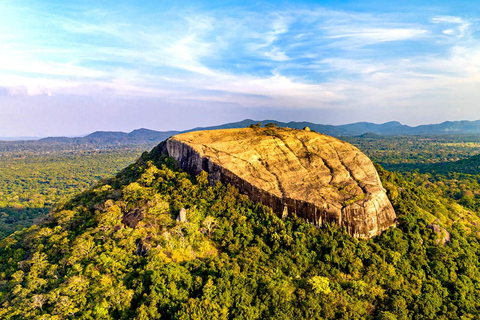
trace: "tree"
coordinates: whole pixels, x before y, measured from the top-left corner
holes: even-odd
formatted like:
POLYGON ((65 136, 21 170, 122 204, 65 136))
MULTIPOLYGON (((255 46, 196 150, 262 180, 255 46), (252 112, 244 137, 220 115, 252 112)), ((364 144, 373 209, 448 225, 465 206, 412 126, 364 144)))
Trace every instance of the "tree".
POLYGON ((319 276, 315 276, 308 280, 308 282, 312 287, 313 291, 317 294, 327 294, 331 293, 330 285, 329 283, 329 279, 325 277, 319 276))

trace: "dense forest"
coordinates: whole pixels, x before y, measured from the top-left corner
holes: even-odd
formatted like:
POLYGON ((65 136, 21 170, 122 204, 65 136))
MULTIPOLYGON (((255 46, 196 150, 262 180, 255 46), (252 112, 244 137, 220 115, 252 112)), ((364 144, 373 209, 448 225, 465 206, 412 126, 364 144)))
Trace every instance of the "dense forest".
POLYGON ((480 154, 480 135, 432 135, 410 136, 385 136, 374 134, 365 134, 360 136, 342 136, 341 139, 353 144, 370 157, 375 162, 386 164, 409 164, 413 165, 433 163, 452 162, 480 154))
POLYGON ((142 151, 141 146, 129 148, 120 148, 108 150, 91 150, 69 151, 57 150, 47 153, 41 152, 31 153, 23 152, 19 149, 0 156, 0 239, 9 234, 24 227, 28 227, 45 216, 53 205, 58 202, 65 201, 74 194, 89 188, 99 179, 109 177, 136 160, 142 151))
POLYGON ((138 158, 141 148, 133 146, 100 150, 46 150, 23 152, 9 150, 0 156, 0 248, 0 319, 153 319, 157 318, 174 319, 290 319, 295 318, 322 319, 477 319, 480 315, 480 218, 480 176, 476 173, 480 165, 480 136, 426 136, 392 137, 367 134, 362 136, 343 138, 358 147, 375 161, 383 184, 398 216, 398 224, 373 240, 356 240, 339 227, 328 225, 319 229, 294 216, 281 220, 267 207, 252 203, 232 186, 208 185, 205 174, 192 177, 178 169, 173 161, 152 151, 110 179, 104 179, 138 158), (187 211, 187 220, 183 222, 175 220, 183 207, 187 211), (440 232, 433 232, 432 223, 440 226, 440 232))
POLYGON ((57 207, 42 224, 18 232, 0 242, 0 317, 6 319, 60 319, 73 318, 96 319, 244 319, 478 319, 480 310, 480 236, 474 220, 458 219, 458 204, 378 166, 379 174, 397 213, 398 225, 372 240, 357 240, 333 225, 317 228, 294 216, 282 220, 272 213, 270 208, 251 202, 233 187, 221 185, 210 186, 204 173, 194 178, 176 168, 173 160, 158 155, 155 149, 109 180, 103 180, 94 187, 57 207), (432 218, 449 232, 451 239, 443 245, 443 234, 437 234, 426 226, 432 218), (182 222, 175 219, 182 208, 186 208, 187 220, 182 222))
POLYGON ((343 139, 357 146, 374 161, 381 164, 385 168, 391 171, 400 172, 404 178, 412 182, 417 186, 428 190, 433 194, 443 198, 448 198, 468 210, 458 209, 457 214, 461 217, 469 216, 476 217, 480 211, 480 135, 448 135, 426 136, 383 136, 368 134, 357 137, 344 137, 343 139))

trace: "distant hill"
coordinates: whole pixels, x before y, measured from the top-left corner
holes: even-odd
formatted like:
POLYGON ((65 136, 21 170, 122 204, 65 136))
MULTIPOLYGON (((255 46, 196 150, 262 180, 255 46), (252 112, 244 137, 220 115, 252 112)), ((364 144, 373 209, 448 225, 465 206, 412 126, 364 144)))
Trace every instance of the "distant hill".
POLYGON ((164 140, 170 136, 179 132, 177 131, 167 131, 163 132, 141 128, 128 133, 115 131, 97 131, 82 137, 69 138, 65 137, 50 137, 37 140, 41 143, 47 142, 48 143, 54 142, 65 143, 93 143, 97 142, 106 143, 140 143, 159 142, 164 140))
POLYGON ((128 137, 128 134, 123 132, 107 131, 97 131, 79 139, 98 140, 108 140, 119 139, 123 139, 128 137))
POLYGON ((265 120, 259 121, 248 119, 238 122, 209 127, 200 127, 185 131, 186 132, 190 131, 235 128, 240 128, 261 122, 263 126, 268 123, 276 123, 281 127, 295 128, 300 129, 307 126, 312 130, 325 134, 333 136, 358 136, 366 133, 380 135, 429 135, 452 134, 480 134, 480 120, 474 121, 449 121, 438 124, 421 125, 414 127, 404 125, 397 121, 393 121, 381 124, 365 122, 361 122, 337 126, 331 125, 318 124, 310 122, 284 122, 273 120, 265 120))
POLYGON ((276 123, 280 127, 286 127, 300 129, 308 126, 311 130, 328 135, 337 137, 344 136, 360 136, 365 135, 366 138, 373 138, 377 135, 438 135, 447 134, 451 135, 468 134, 480 134, 480 120, 474 121, 449 121, 438 124, 422 125, 414 127, 404 125, 397 121, 393 121, 381 124, 362 122, 335 126, 331 125, 318 124, 310 122, 284 122, 273 120, 263 120, 259 121, 250 119, 246 119, 241 121, 214 126, 204 127, 199 127, 182 131, 156 131, 143 128, 135 130, 129 133, 112 131, 97 131, 82 137, 49 137, 38 140, 10 141, 0 141, 0 152, 13 150, 20 146, 26 149, 33 149, 44 148, 48 146, 62 147, 87 148, 106 148, 133 145, 154 145, 176 134, 193 131, 236 128, 242 128, 254 124, 260 123, 263 125, 270 123, 276 123))
POLYGON ((411 129, 407 130, 407 134, 476 134, 480 133, 480 120, 475 121, 448 121, 438 124, 426 125, 422 125, 415 127, 408 127, 411 129))

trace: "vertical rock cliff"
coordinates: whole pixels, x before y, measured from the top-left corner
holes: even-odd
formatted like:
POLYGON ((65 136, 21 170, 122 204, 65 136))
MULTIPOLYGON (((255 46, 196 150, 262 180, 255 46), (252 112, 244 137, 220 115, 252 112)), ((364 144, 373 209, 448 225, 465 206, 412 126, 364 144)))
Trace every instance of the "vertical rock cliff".
POLYGON ((218 180, 226 184, 232 184, 254 201, 259 202, 272 208, 280 217, 293 213, 320 227, 325 223, 335 223, 346 228, 351 235, 358 238, 371 238, 395 224, 396 215, 381 183, 375 168, 369 158, 352 145, 334 138, 310 131, 281 128, 246 128, 192 132, 173 136, 164 143, 162 151, 178 161, 182 169, 194 175, 204 170, 208 173, 211 181, 218 180))

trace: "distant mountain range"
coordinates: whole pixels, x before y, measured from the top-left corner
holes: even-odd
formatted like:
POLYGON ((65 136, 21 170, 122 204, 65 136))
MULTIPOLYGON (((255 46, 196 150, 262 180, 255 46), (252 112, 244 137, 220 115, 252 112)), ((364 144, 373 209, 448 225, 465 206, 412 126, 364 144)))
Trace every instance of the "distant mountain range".
POLYGON ((199 127, 183 131, 157 131, 141 128, 128 133, 111 131, 97 131, 83 137, 67 138, 69 137, 50 137, 37 140, 38 144, 68 144, 79 145, 86 144, 90 145, 100 144, 106 146, 126 145, 135 144, 154 144, 160 142, 173 135, 184 132, 219 129, 236 128, 246 127, 252 124, 261 123, 264 125, 268 123, 277 123, 279 127, 288 127, 301 129, 308 126, 310 129, 327 135, 339 137, 344 136, 358 136, 365 135, 370 137, 374 135, 429 135, 452 134, 480 134, 480 120, 474 121, 449 121, 438 124, 422 125, 413 127, 394 121, 381 124, 362 122, 336 126, 319 124, 308 122, 282 122, 274 120, 263 120, 259 121, 248 119, 242 121, 207 127, 199 127))
POLYGON ((66 137, 49 137, 38 140, 39 144, 45 143, 52 144, 50 143, 73 144, 99 144, 114 145, 137 144, 147 144, 160 142, 175 134, 179 133, 179 131, 157 131, 141 128, 128 133, 116 131, 97 131, 82 137, 76 137, 72 138, 66 137))

